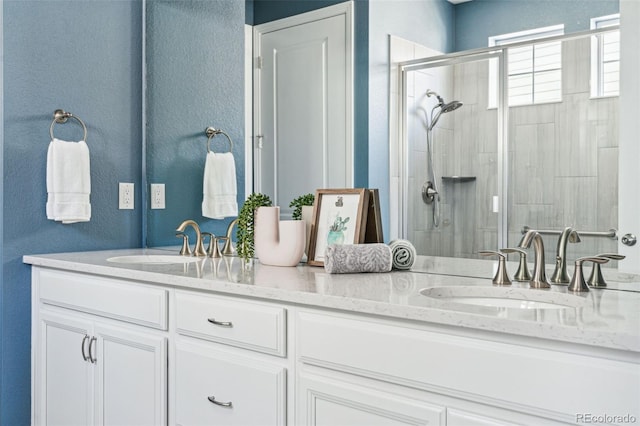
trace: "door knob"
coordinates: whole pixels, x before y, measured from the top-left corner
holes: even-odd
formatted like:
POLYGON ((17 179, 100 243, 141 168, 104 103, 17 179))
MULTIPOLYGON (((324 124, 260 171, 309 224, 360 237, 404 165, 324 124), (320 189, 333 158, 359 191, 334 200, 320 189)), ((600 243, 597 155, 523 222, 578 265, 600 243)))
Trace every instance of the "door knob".
POLYGON ((621 238, 621 240, 622 244, 629 246, 631 246, 635 245, 637 240, 635 235, 630 233, 626 234, 621 238))

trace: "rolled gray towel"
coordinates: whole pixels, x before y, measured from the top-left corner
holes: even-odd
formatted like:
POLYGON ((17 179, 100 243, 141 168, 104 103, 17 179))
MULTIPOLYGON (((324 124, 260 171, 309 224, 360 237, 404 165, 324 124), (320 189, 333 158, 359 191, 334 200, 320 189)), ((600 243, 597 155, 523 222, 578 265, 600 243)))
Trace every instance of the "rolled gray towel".
POLYGON ((409 240, 397 239, 391 241, 389 244, 392 254, 393 266, 394 269, 403 270, 409 270, 415 262, 417 255, 416 249, 409 240))
POLYGON ((390 247, 382 243, 375 243, 371 244, 352 244, 340 245, 334 244, 327 246, 325 253, 324 264, 325 271, 332 274, 343 273, 384 272, 389 272, 392 268, 392 255, 390 247))

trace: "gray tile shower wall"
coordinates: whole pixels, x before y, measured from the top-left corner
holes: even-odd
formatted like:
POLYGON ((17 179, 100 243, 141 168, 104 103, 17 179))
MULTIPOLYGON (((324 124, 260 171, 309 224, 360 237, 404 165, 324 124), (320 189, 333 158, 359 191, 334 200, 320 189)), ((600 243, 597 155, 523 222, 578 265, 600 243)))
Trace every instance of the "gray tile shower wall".
MULTIPOLYGON (((508 233, 509 246, 514 246, 519 242, 523 225, 541 229, 561 229, 566 226, 589 231, 605 231, 617 227, 618 201, 618 97, 590 98, 590 43, 588 38, 563 42, 563 89, 562 102, 512 107, 509 112, 508 233)), ((440 176, 477 176, 474 182, 448 184, 438 181, 442 191, 441 224, 435 229, 431 217, 431 207, 423 203, 419 196, 422 183, 427 180, 426 159, 426 131, 423 124, 424 114, 410 114, 409 133, 410 158, 413 162, 409 178, 410 237, 420 254, 450 256, 476 257, 479 249, 497 247, 497 214, 492 212, 492 196, 497 194, 498 139, 497 110, 488 108, 488 61, 484 60, 416 72, 409 100, 417 111, 420 107, 427 112, 423 92, 430 88, 464 103, 464 107, 442 118, 434 131, 434 154, 436 161, 436 173, 440 176)), ((617 242, 611 239, 587 236, 578 244, 569 244, 568 255, 570 259, 603 252, 616 252, 617 242)), ((548 264, 555 256, 557 236, 545 235, 544 239, 548 264)))

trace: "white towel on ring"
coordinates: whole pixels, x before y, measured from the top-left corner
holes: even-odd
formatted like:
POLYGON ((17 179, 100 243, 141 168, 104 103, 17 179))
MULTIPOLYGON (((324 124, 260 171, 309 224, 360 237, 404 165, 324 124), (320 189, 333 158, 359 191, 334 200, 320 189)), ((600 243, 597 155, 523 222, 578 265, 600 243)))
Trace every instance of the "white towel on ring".
POLYGON ((65 141, 54 138, 49 145, 47 156, 46 182, 48 196, 46 206, 47 218, 67 224, 79 222, 86 222, 90 220, 91 214, 90 195, 91 191, 90 172, 90 160, 88 146, 84 141, 74 142, 65 141))
POLYGON ((236 172, 234 158, 232 153, 219 153, 209 152, 207 155, 204 169, 203 190, 202 215, 214 219, 221 219, 227 217, 234 217, 238 215, 236 172))

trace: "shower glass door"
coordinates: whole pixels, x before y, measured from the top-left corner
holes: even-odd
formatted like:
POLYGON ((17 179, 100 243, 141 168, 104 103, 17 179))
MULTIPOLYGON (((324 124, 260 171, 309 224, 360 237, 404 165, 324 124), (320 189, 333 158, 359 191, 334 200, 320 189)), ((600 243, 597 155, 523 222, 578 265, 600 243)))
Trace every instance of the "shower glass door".
MULTIPOLYGON (((503 167, 500 159, 502 155, 500 142, 502 121, 498 107, 489 107, 488 88, 490 61, 497 55, 487 53, 478 56, 456 57, 421 64, 414 69, 405 68, 404 98, 406 111, 404 125, 405 160, 403 198, 404 235, 415 245, 419 255, 476 258, 479 250, 497 247, 500 236, 501 211, 500 207, 503 167)), ((499 87, 496 74, 494 83, 499 87)))
POLYGON ((560 231, 569 226, 582 234, 582 242, 568 245, 567 259, 617 251, 618 203, 619 101, 611 71, 616 69, 616 50, 609 51, 603 93, 595 92, 594 74, 599 68, 591 61, 603 55, 593 54, 600 36, 614 29, 545 39, 543 49, 532 42, 408 61, 400 64, 402 91, 400 146, 404 156, 400 159, 401 203, 401 236, 412 241, 420 255, 478 258, 478 250, 517 247, 526 229, 537 229, 543 236, 547 260, 553 263, 560 231), (510 61, 509 57, 527 58, 528 48, 535 55, 555 56, 556 67, 549 58, 539 58, 529 73, 522 64, 510 61), (425 184, 434 179, 439 202, 425 202, 425 184), (454 110, 447 107, 454 101, 462 102, 462 106, 454 110), (432 120, 442 111, 435 126, 432 120))

